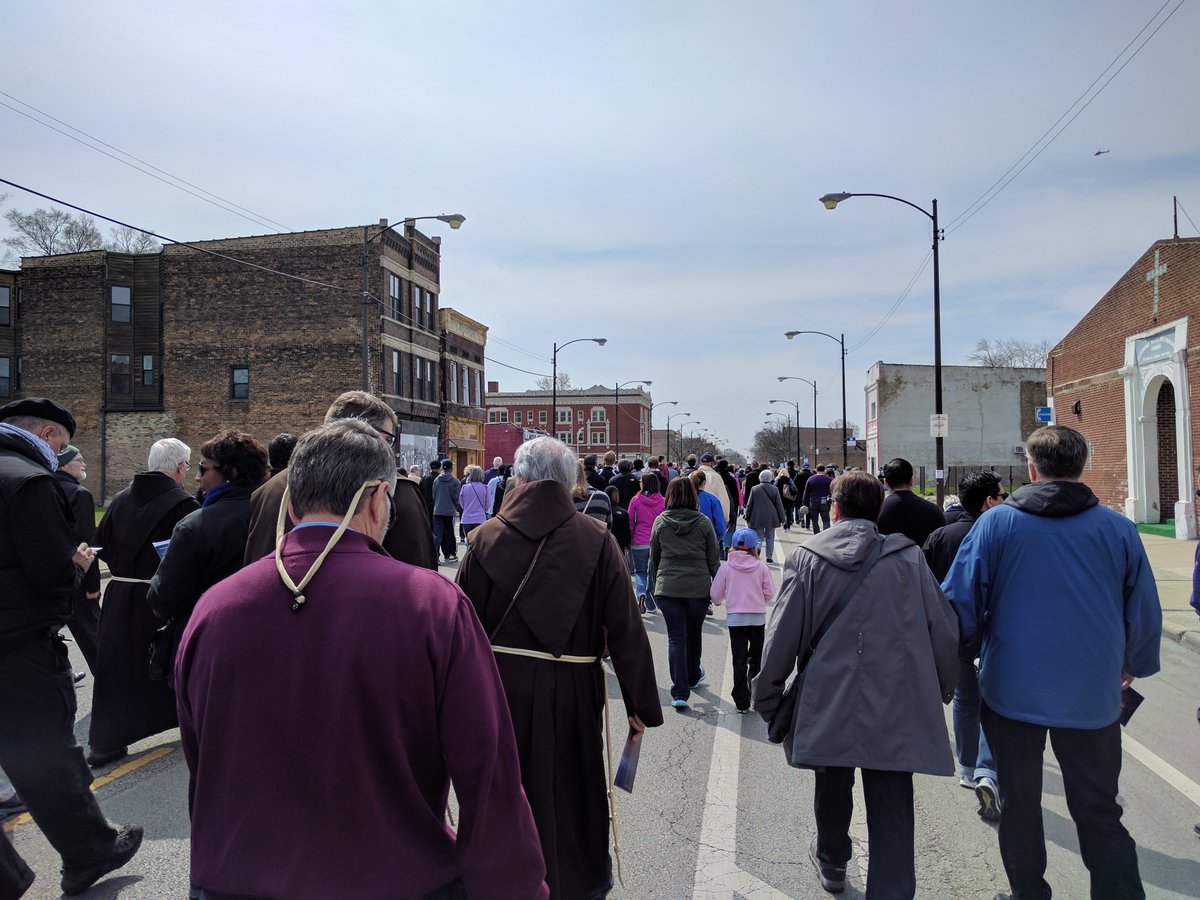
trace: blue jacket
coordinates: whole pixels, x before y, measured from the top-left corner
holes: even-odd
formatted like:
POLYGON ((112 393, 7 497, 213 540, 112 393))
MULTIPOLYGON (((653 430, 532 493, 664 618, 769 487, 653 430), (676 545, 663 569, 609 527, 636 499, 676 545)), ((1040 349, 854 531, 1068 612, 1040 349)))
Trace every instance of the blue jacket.
POLYGON ((720 537, 724 536, 727 526, 726 520, 720 500, 714 495, 707 491, 699 491, 699 511, 710 519, 713 525, 714 533, 720 537))
POLYGON ((1154 578, 1136 527, 1127 518, 1101 505, 1085 484, 1050 480, 1027 485, 979 518, 963 541, 941 588, 958 614, 963 643, 982 637, 980 691, 988 706, 1007 718, 1054 727, 1095 729, 1111 725, 1120 715, 1120 680, 1123 671, 1140 678, 1158 672, 1162 614, 1154 578))

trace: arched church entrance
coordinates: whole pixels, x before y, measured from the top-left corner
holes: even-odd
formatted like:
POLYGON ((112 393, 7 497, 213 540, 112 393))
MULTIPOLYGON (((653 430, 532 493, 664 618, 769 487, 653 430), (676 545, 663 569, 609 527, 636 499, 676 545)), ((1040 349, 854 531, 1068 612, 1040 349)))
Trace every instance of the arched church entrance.
POLYGON ((1155 405, 1156 419, 1156 431, 1157 483, 1159 522, 1174 518, 1175 503, 1179 500, 1179 478, 1176 445, 1176 412, 1174 388, 1170 380, 1163 379, 1159 386, 1155 405))

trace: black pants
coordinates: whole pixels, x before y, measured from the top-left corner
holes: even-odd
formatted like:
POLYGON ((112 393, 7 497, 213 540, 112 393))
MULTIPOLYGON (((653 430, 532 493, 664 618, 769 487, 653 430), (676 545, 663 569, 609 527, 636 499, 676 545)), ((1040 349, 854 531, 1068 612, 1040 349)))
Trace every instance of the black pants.
MULTIPOLYGON (((870 900, 912 900, 915 894, 913 783, 912 773, 863 769, 862 774, 870 846, 866 897, 870 900)), ((854 768, 827 767, 816 772, 814 808, 818 832, 817 855, 822 862, 844 868, 853 853, 849 833, 853 804, 854 768)))
POLYGON ((750 683, 760 671, 761 659, 765 633, 765 625, 728 626, 728 631, 732 658, 734 682, 732 697, 738 710, 748 709, 750 705, 750 683))
POLYGON ((454 515, 434 515, 433 520, 433 536, 435 547, 439 546, 444 558, 448 559, 457 555, 457 545, 454 532, 454 515))
POLYGON ((117 833, 104 817, 90 789, 92 774, 74 737, 76 700, 71 667, 63 640, 56 636, 27 641, 0 651, 0 764, 44 835, 61 856, 66 870, 90 866, 110 852, 117 833))
POLYGON ((101 611, 99 600, 87 600, 81 591, 74 599, 72 618, 68 624, 71 634, 84 658, 94 678, 98 668, 99 627, 101 611))
POLYGON ((981 722, 995 760, 1000 789, 1001 811, 999 846, 1014 900, 1044 900, 1051 897, 1051 889, 1044 877, 1047 864, 1042 809, 1043 761, 1047 732, 1061 770, 1067 807, 1076 826, 1082 859, 1091 876, 1091 896, 1100 900, 1142 900, 1145 896, 1140 877, 1135 843, 1120 821, 1123 812, 1116 800, 1121 763, 1120 723, 1093 730, 1048 727, 1009 719, 989 709, 985 702, 981 710, 981 722))
POLYGON ((695 598, 664 597, 656 595, 656 600, 668 630, 668 656, 669 670, 672 681, 671 694, 673 700, 686 700, 690 697, 691 685, 699 682, 702 670, 701 656, 703 627, 709 602, 709 597, 695 598))

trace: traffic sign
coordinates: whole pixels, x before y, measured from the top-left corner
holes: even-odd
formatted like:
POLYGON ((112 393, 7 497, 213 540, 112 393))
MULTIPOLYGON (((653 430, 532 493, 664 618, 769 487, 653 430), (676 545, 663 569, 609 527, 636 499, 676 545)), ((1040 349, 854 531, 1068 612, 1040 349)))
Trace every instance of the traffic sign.
POLYGON ((1035 420, 1040 423, 1051 423, 1053 420, 1053 407, 1035 407, 1035 420))
POLYGON ((948 416, 945 414, 934 414, 930 416, 930 436, 934 438, 945 438, 948 434, 948 416))

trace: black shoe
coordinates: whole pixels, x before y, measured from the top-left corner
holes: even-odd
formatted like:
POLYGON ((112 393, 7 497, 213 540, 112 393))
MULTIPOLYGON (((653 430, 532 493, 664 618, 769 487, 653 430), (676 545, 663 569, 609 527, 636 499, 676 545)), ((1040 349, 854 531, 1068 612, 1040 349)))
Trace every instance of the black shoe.
POLYGON ((122 867, 137 853, 143 838, 143 827, 134 825, 120 827, 108 856, 88 867, 72 871, 64 870, 62 874, 61 887, 64 894, 71 896, 83 892, 104 876, 122 867))
POLYGON ((809 849, 809 856, 819 875, 822 886, 828 893, 840 893, 844 891, 846 886, 846 868, 836 866, 822 862, 817 855, 817 839, 814 837, 809 849))
POLYGON ((0 820, 26 812, 27 806, 15 792, 8 800, 0 801, 0 820))
POLYGON ((86 757, 86 761, 89 766, 93 768, 99 768, 110 764, 128 756, 128 747, 125 746, 106 751, 91 749, 86 757))
POLYGON ((1200 823, 1197 823, 1194 827, 1194 829, 1197 835, 1200 835, 1200 823))
POLYGON ((988 822, 999 822, 1001 817, 1001 809, 996 785, 992 778, 985 776, 978 779, 975 791, 979 805, 977 811, 981 819, 988 822))
POLYGON ((81 682, 87 677, 87 673, 84 671, 73 671, 73 682, 78 685, 81 682))

